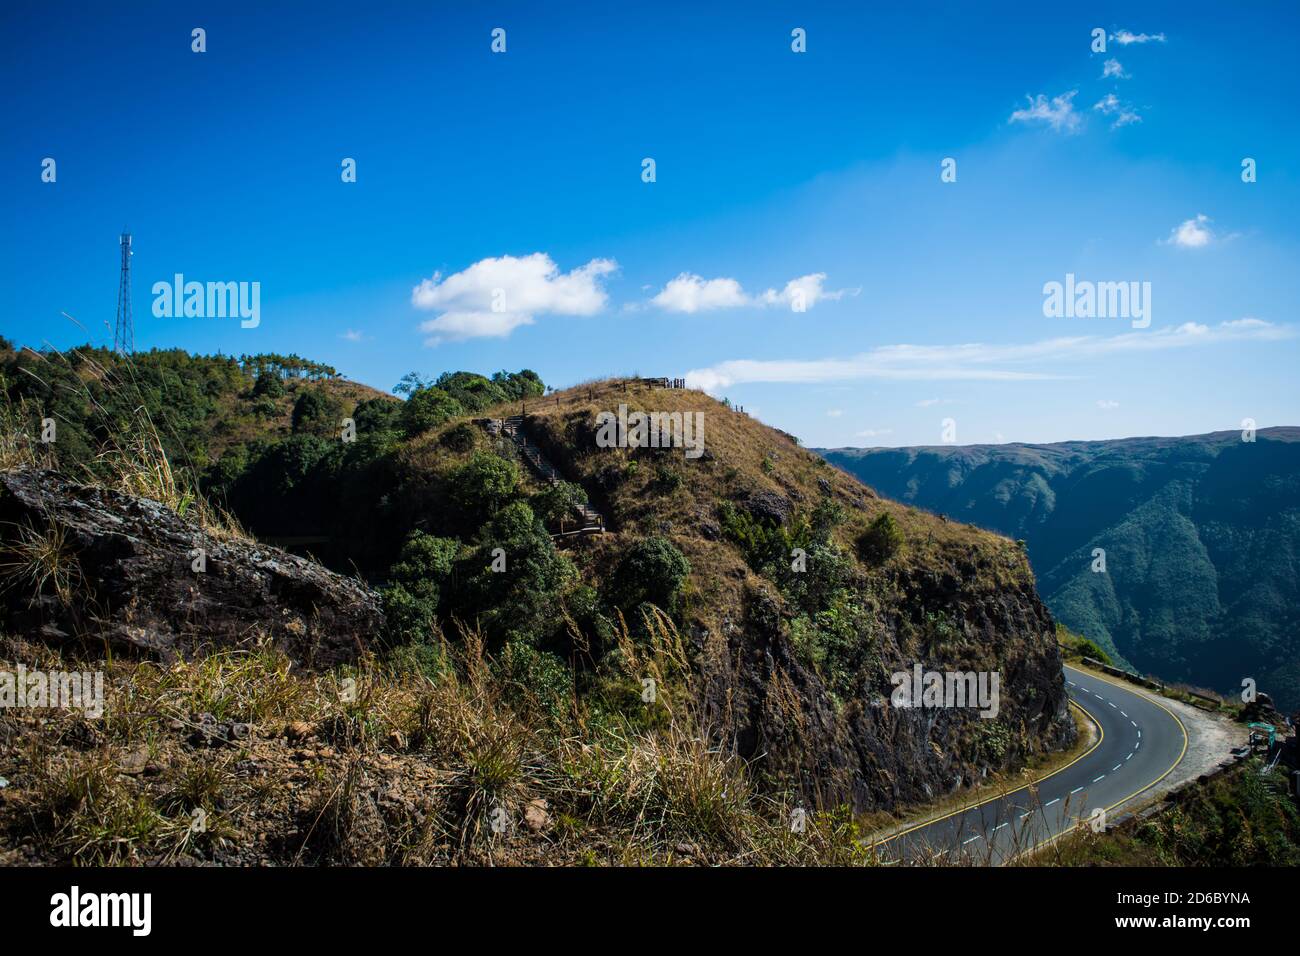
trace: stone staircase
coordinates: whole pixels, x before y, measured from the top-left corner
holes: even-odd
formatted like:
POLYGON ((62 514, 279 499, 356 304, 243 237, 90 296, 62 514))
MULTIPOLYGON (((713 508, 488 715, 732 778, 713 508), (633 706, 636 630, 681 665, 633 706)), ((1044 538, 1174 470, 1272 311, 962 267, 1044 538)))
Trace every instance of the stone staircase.
MULTIPOLYGON (((523 416, 517 415, 502 419, 486 419, 485 426, 489 434, 505 436, 512 442, 520 456, 541 479, 553 485, 565 480, 562 474, 546 457, 538 446, 529 440, 524 433, 523 416)), ((575 507, 574 512, 578 518, 578 526, 571 529, 563 528, 557 533, 551 535, 556 538, 605 532, 604 516, 588 504, 575 507)))

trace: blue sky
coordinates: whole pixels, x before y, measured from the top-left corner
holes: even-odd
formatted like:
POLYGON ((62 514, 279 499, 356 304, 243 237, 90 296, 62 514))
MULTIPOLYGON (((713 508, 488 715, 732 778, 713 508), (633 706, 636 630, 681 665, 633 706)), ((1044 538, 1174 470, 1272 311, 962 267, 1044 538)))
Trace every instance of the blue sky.
POLYGON ((950 417, 960 443, 1167 435, 1300 422, 1296 378, 1300 248, 1295 4, 1089 4, 1067 12, 1026 5, 694 4, 168 4, 6 4, 0 15, 5 136, 0 148, 7 226, 0 240, 8 311, 0 332, 22 344, 62 346, 111 339, 121 228, 133 231, 136 345, 228 352, 291 351, 333 364, 349 377, 388 389, 407 371, 534 369, 556 386, 610 374, 683 375, 815 445, 937 444, 950 417), (179 272, 191 281, 260 282, 260 324, 247 330, 234 318, 153 316, 151 286, 179 272), (1045 317, 1043 286, 1070 274, 1084 281, 1150 283, 1150 320, 1045 317), (191 52, 192 28, 206 29, 207 52, 191 52), (1242 183, 1242 158, 1256 160, 1257 182, 1242 183), (343 158, 356 159, 357 182, 341 181, 343 158), (956 159, 956 182, 940 181, 943 159, 956 159), (492 29, 506 30, 506 52, 492 53, 492 29), (792 52, 792 29, 805 29, 807 52, 792 52), (45 157, 56 160, 56 182, 41 182, 45 157), (1094 27, 1106 31, 1107 51, 1092 51, 1094 27), (644 158, 655 159, 655 182, 643 182, 644 158))

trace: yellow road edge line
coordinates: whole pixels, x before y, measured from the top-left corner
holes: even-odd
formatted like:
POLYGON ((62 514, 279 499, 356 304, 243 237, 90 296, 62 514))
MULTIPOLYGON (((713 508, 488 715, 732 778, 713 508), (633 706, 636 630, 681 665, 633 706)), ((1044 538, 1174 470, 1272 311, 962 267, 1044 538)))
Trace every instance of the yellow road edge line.
MULTIPOLYGON (((1170 774, 1181 762, 1185 755, 1189 745, 1189 739, 1185 725, 1176 714, 1154 697, 1139 695, 1145 697, 1172 717, 1182 732, 1184 739, 1182 750, 1173 764, 1159 777, 1137 791, 1104 808, 1105 813, 1153 788, 1170 774)), ((1014 855, 1009 862, 1013 861, 1027 853, 1034 852, 1044 849, 1063 837, 1071 833, 1084 822, 1079 820, 1067 829, 1045 841, 1014 855)), ((1106 682, 1132 693, 1137 693, 1129 687, 1116 681, 1101 677, 1090 671, 1081 671, 1091 676, 1097 676, 1106 682)))
POLYGON ((1075 707, 1085 714, 1098 730, 1099 738, 1093 746, 1066 764, 1013 790, 993 795, 987 798, 913 825, 897 833, 867 845, 866 849, 873 849, 883 844, 891 842, 914 831, 1014 794, 1038 785, 1072 766, 1092 753, 1104 742, 1104 730, 1096 717, 1067 695, 1068 704, 1075 707))

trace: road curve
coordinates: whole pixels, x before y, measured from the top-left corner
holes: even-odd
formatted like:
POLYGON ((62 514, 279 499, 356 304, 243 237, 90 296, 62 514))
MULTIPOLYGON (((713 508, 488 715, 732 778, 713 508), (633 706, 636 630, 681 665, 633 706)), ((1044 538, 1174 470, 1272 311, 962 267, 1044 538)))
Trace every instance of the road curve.
POLYGON ((911 827, 875 845, 883 860, 919 862, 929 858, 999 865, 1031 849, 1045 845, 1091 817, 1097 807, 1109 813, 1158 784, 1185 756, 1188 740, 1186 728, 1171 710, 1138 689, 1065 665, 1066 690, 1070 699, 1100 731, 1098 741, 1081 756, 1033 784, 962 808, 911 827))

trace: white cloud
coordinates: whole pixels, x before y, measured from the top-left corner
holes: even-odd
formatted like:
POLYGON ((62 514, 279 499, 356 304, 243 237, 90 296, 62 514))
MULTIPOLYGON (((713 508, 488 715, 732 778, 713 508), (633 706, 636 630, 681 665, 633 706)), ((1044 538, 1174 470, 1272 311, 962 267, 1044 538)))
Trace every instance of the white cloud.
POLYGON ((1028 98, 1029 104, 1027 108, 1013 111, 1009 119, 1010 122, 1034 123, 1039 122, 1045 123, 1056 131, 1075 132, 1081 123, 1081 118, 1074 109, 1072 101, 1078 90, 1074 90, 1054 97, 1049 101, 1043 93, 1028 98))
POLYGON ((1140 122, 1141 118, 1134 107, 1121 101, 1114 93, 1109 93, 1091 108, 1105 115, 1115 117, 1111 128, 1117 128, 1140 122))
POLYGON ((600 280, 617 271, 617 263, 610 259, 597 259, 563 274, 548 254, 536 253, 524 257, 506 256, 482 259, 460 272, 444 277, 438 272, 412 289, 412 303, 417 309, 441 312, 438 316, 421 324, 421 330, 429 334, 428 345, 480 337, 506 337, 518 326, 533 324, 536 314, 592 315, 604 308, 608 298, 600 280))
POLYGON ((756 382, 811 383, 863 380, 955 381, 960 380, 1005 381, 1037 381, 1067 377, 1061 374, 1025 367, 1034 363, 1048 365, 1129 353, 1139 353, 1243 341, 1274 341, 1296 337, 1295 327, 1249 318, 1223 322, 1213 327, 1189 322, 1180 326, 1102 336, 1064 337, 1020 345, 965 344, 932 346, 898 345, 882 346, 846 359, 790 360, 734 360, 687 372, 687 386, 713 392, 739 384, 756 382))
POLYGON ((723 277, 707 279, 692 273, 683 273, 669 282, 650 302, 665 311, 689 314, 748 306, 759 307, 796 307, 801 303, 803 309, 810 309, 819 301, 836 301, 847 295, 856 295, 860 290, 827 290, 823 287, 826 273, 814 273, 790 280, 780 291, 773 288, 756 295, 747 294, 737 279, 723 277))
POLYGON ((797 303, 802 302, 804 309, 811 308, 819 301, 838 301, 846 295, 856 295, 862 290, 856 289, 827 290, 822 287, 827 277, 826 273, 814 273, 790 280, 779 293, 772 288, 762 294, 761 300, 765 305, 792 307, 797 303))
POLYGON ((361 342, 364 337, 363 333, 357 330, 349 329, 339 335, 340 337, 350 342, 361 342))
POLYGON ((669 282, 651 301, 666 311, 693 314, 697 312, 740 307, 749 304, 749 298, 737 280, 730 278, 705 279, 695 274, 683 273, 669 282))
POLYGON ((1210 244, 1216 238, 1210 225, 1212 220, 1203 214, 1198 214, 1195 218, 1186 220, 1172 230, 1170 236, 1161 243, 1174 245, 1184 248, 1201 248, 1210 244))
POLYGON ((1116 401, 1099 399, 1096 404, 1099 409, 1106 409, 1106 410, 1118 408, 1120 403, 1116 401))
POLYGON ((841 417, 844 413, 844 409, 834 408, 836 409, 831 409, 826 412, 827 416, 834 418, 841 417))
POLYGON ((919 401, 915 403, 916 407, 921 408, 925 408, 943 404, 952 404, 952 399, 928 398, 919 401))
POLYGON ((1130 78, 1119 61, 1112 58, 1105 61, 1103 65, 1103 70, 1102 79, 1107 78, 1126 79, 1130 78))
POLYGON ((1167 41, 1165 33, 1151 34, 1135 34, 1127 30, 1120 29, 1110 36, 1111 40, 1125 46, 1132 44, 1144 44, 1150 42, 1156 42, 1163 43, 1167 41))
POLYGON ((871 438, 876 437, 885 436, 893 433, 893 429, 887 428, 882 429, 866 429, 855 433, 855 437, 871 438))

